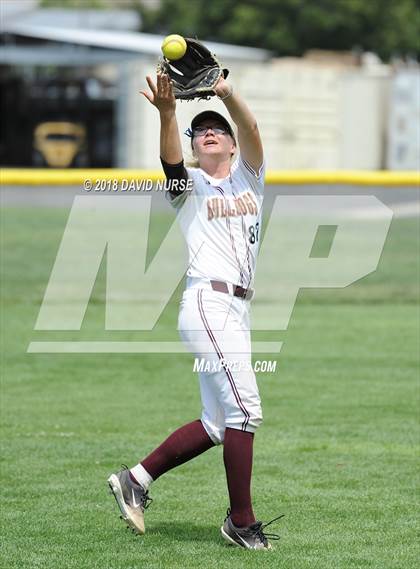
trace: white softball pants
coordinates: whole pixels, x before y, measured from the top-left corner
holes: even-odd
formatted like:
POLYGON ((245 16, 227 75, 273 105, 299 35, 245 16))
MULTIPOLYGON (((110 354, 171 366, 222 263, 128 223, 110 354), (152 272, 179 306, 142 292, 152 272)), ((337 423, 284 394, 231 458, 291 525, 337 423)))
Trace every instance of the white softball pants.
POLYGON ((213 291, 209 282, 205 280, 189 278, 181 302, 178 323, 178 330, 183 341, 196 358, 195 362, 202 365, 199 375, 202 406, 201 421, 209 436, 215 444, 221 444, 224 439, 225 428, 228 427, 254 433, 262 421, 261 403, 257 384, 251 361, 250 319, 249 314, 250 302, 222 292, 213 291))

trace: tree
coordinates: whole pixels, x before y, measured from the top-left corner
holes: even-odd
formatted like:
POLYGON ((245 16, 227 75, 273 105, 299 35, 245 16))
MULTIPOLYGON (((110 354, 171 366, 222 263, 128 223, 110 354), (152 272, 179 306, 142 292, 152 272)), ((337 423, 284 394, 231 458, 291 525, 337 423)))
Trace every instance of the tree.
POLYGON ((419 0, 260 0, 204 0, 161 0, 159 9, 151 9, 135 1, 143 19, 142 31, 164 35, 178 33, 187 37, 196 36, 201 39, 265 48, 277 55, 300 55, 309 49, 350 50, 356 47, 378 53, 385 60, 395 54, 408 54, 419 55, 418 31, 420 27, 420 11, 419 0))

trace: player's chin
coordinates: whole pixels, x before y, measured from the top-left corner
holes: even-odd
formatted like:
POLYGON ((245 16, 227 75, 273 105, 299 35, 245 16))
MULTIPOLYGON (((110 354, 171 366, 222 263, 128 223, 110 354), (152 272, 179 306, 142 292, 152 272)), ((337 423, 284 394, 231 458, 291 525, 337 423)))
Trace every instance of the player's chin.
POLYGON ((212 144, 203 147, 203 153, 206 154, 219 154, 223 153, 223 151, 219 144, 212 144))

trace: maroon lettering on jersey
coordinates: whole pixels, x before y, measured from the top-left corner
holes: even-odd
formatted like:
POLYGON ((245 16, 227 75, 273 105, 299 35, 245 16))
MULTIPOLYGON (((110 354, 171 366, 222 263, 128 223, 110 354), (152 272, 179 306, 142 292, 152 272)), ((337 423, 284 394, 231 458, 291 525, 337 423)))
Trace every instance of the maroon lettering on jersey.
POLYGON ((254 211, 254 215, 257 215, 258 209, 256 202, 255 202, 253 194, 250 192, 246 192, 246 193, 251 203, 252 201, 254 211))
POLYGON ((227 210, 227 214, 229 217, 233 217, 237 215, 235 209, 231 207, 231 200, 227 200, 227 204, 228 208, 227 210))
POLYGON ((211 199, 212 207, 216 218, 220 216, 219 209, 219 198, 215 197, 211 199))
POLYGON ((241 214, 241 210, 239 205, 238 200, 237 198, 234 198, 234 203, 236 210, 236 216, 240 216, 241 214))
POLYGON ((247 209, 243 199, 241 198, 243 197, 238 197, 237 200, 236 200, 239 206, 240 211, 241 215, 246 215, 247 213, 247 209))
POLYGON ((244 193, 246 194, 243 194, 243 198, 246 203, 248 210, 248 212, 252 215, 256 213, 256 210, 254 209, 254 205, 249 196, 248 193, 244 193))
POLYGON ((225 198, 217 197, 207 198, 207 217, 209 221, 217 218, 232 217, 245 216, 249 214, 254 215, 258 215, 258 208, 253 195, 249 192, 244 193, 234 198, 226 197, 225 198))
POLYGON ((213 219, 215 216, 215 212, 213 208, 213 206, 210 200, 207 200, 207 211, 208 219, 209 221, 213 219))

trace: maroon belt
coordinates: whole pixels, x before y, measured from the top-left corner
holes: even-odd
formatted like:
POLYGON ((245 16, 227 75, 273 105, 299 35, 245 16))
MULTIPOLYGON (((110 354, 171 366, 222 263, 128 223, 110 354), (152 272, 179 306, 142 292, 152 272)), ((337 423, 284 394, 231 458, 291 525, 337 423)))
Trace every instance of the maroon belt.
POLYGON ((230 291, 228 284, 223 281, 210 280, 211 285, 213 290, 224 293, 228 294, 232 294, 237 297, 247 300, 249 300, 253 297, 254 291, 251 289, 247 289, 242 287, 238 285, 231 285, 232 289, 230 291))

